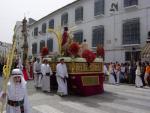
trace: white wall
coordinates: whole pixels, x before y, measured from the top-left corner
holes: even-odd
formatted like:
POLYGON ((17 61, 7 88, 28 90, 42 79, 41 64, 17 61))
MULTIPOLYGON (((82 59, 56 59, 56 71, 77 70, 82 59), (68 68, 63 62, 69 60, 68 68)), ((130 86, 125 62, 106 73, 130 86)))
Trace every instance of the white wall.
MULTIPOLYGON (((55 28, 59 28, 57 27, 61 25, 61 15, 66 12, 68 12, 69 20, 69 28, 73 28, 72 31, 81 30, 83 31, 83 38, 86 38, 89 45, 91 48, 92 40, 92 27, 95 26, 104 25, 104 30, 105 28, 104 35, 104 47, 106 51, 105 57, 105 61, 108 62, 115 61, 124 62, 125 60, 125 51, 128 51, 128 48, 124 48, 122 45, 122 24, 124 20, 129 19, 140 17, 140 22, 141 44, 139 47, 144 45, 147 38, 147 32, 150 31, 150 0, 139 0, 139 4, 137 8, 136 7, 128 9, 124 8, 123 1, 125 0, 105 0, 105 15, 97 18, 94 17, 94 0, 83 0, 81 1, 76 3, 61 9, 62 10, 57 11, 51 15, 49 15, 44 18, 43 18, 36 23, 30 26, 30 38, 29 42, 31 47, 33 42, 37 42, 38 44, 38 53, 39 51, 39 46, 40 40, 47 40, 47 37, 53 37, 48 33, 47 35, 43 36, 39 36, 35 38, 35 37, 31 35, 34 30, 35 27, 39 27, 38 28, 40 32, 42 27, 41 27, 44 22, 46 22, 48 28, 48 23, 50 19, 54 19, 55 23, 55 28), (83 21, 79 24, 75 24, 75 8, 80 7, 78 6, 83 6, 84 11, 83 21), (112 15, 110 11, 111 3, 114 1, 118 1, 119 9, 119 11, 112 15)), ((54 52, 58 50, 57 46, 58 47, 56 38, 55 37, 54 52)), ((31 51, 29 51, 29 54, 32 55, 31 51)))

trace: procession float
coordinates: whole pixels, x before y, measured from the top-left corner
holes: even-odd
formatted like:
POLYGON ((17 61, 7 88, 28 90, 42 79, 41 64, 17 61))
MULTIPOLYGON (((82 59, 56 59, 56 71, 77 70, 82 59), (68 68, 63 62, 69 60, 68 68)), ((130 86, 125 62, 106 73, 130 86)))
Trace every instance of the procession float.
POLYGON ((104 50, 102 47, 98 46, 97 48, 97 52, 95 53, 88 49, 86 43, 80 44, 72 39, 75 39, 71 37, 68 32, 68 28, 66 26, 62 35, 60 31, 59 32, 52 29, 49 29, 48 32, 53 33, 55 34, 58 42, 58 51, 59 51, 57 55, 51 55, 50 57, 46 57, 44 56, 48 54, 48 50, 47 48, 43 48, 42 51, 42 56, 49 61, 49 63, 54 74, 55 75, 51 76, 51 86, 53 89, 56 85, 56 80, 55 76, 56 68, 57 63, 63 58, 67 66, 69 78, 68 79, 68 91, 71 93, 80 95, 84 96, 88 96, 92 95, 99 94, 103 93, 104 90, 103 85, 104 78, 103 71, 103 60, 104 50))

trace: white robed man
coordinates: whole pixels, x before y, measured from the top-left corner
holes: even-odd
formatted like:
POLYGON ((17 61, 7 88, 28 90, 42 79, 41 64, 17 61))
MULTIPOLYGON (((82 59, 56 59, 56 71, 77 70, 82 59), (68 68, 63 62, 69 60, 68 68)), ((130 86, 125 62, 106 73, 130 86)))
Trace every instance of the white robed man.
POLYGON ((44 58, 43 63, 41 66, 42 80, 42 91, 51 92, 50 87, 50 76, 53 74, 50 66, 48 63, 48 61, 49 60, 45 59, 44 58))
POLYGON ((29 103, 27 91, 26 86, 26 82, 23 77, 22 73, 20 69, 13 69, 12 72, 11 76, 8 82, 8 89, 6 93, 5 94, 4 92, 2 97, 5 99, 7 97, 6 113, 31 113, 31 109, 29 108, 31 108, 29 103))
POLYGON ((110 63, 109 68, 109 72, 108 70, 109 74, 109 83, 115 85, 116 84, 115 79, 114 75, 115 77, 114 73, 115 74, 114 68, 114 64, 112 63, 110 63))
POLYGON ((34 75, 35 87, 37 88, 41 87, 41 80, 42 76, 41 71, 41 65, 39 57, 38 59, 37 57, 36 62, 34 62, 33 69, 34 75))
POLYGON ((60 59, 60 63, 57 64, 56 69, 56 77, 58 85, 58 88, 57 93, 61 96, 63 96, 68 95, 68 91, 67 84, 68 73, 66 65, 64 62, 64 59, 60 59))
POLYGON ((139 87, 137 88, 142 87, 143 87, 143 83, 141 77, 141 73, 142 75, 141 70, 141 62, 137 62, 136 66, 137 64, 137 66, 135 74, 136 74, 135 83, 136 87, 139 87))

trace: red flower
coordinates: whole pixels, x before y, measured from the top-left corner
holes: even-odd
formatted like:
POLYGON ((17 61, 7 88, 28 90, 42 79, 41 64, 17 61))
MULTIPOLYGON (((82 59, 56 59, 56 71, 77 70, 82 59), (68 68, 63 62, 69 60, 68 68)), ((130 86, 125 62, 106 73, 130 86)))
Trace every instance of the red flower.
POLYGON ((41 51, 41 55, 43 56, 48 55, 49 51, 47 47, 43 47, 41 51))
POLYGON ((93 52, 89 50, 85 50, 84 52, 83 50, 82 57, 85 58, 88 63, 89 63, 93 62, 96 57, 96 56, 93 52))
POLYGON ((73 42, 70 46, 69 49, 69 53, 74 56, 76 56, 78 54, 79 50, 79 45, 77 43, 73 42))

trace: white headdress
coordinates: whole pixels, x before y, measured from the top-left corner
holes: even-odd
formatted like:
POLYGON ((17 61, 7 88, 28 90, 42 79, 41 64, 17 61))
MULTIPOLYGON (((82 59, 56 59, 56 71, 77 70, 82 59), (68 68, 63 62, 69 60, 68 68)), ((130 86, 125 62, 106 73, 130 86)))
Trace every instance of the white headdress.
POLYGON ((13 78, 17 76, 21 77, 21 85, 24 87, 26 85, 26 81, 25 81, 21 70, 19 69, 13 69, 11 75, 11 76, 8 82, 8 85, 14 86, 15 85, 13 79, 13 78))

